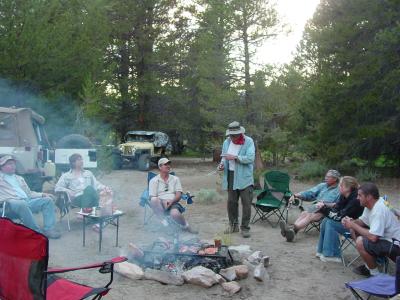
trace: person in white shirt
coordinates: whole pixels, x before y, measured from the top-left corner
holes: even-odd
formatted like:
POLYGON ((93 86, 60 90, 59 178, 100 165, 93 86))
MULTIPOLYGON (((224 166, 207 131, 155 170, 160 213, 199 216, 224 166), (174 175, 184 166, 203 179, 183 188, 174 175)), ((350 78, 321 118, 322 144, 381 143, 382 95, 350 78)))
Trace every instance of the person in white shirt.
POLYGON ((364 205, 364 211, 360 218, 356 220, 346 217, 342 219, 342 224, 351 231, 353 237, 356 241, 356 248, 366 264, 352 269, 355 273, 366 276, 375 275, 379 274, 376 261, 378 257, 386 256, 395 261, 396 257, 400 255, 400 249, 399 244, 394 240, 400 240, 400 223, 395 215, 379 196, 379 191, 375 184, 371 183, 363 183, 358 190, 358 199, 363 207, 364 205))
POLYGON ((171 161, 166 157, 159 159, 158 164, 160 174, 152 178, 149 183, 149 188, 150 204, 154 212, 162 221, 163 225, 169 225, 164 218, 164 215, 169 215, 176 222, 182 226, 182 229, 191 233, 197 234, 199 232, 192 227, 191 227, 182 214, 184 210, 183 206, 179 202, 182 195, 182 188, 180 180, 178 177, 170 174, 171 168, 171 161))

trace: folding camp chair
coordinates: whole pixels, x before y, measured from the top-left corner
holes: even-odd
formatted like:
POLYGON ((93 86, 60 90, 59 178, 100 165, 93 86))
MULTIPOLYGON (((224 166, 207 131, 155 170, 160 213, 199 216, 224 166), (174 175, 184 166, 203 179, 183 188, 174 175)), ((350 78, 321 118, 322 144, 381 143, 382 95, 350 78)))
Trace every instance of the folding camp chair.
POLYGON ((287 223, 288 215, 288 201, 292 194, 289 189, 290 178, 288 174, 278 171, 269 171, 264 176, 264 188, 262 192, 257 196, 257 201, 252 204, 255 209, 255 213, 252 219, 251 223, 255 223, 261 220, 266 220, 274 227, 278 224, 280 220, 285 220, 287 223), (278 221, 274 224, 270 222, 270 217, 274 216, 274 215, 278 217, 278 221))
MULTIPOLYGON (((157 176, 157 174, 153 172, 148 172, 147 177, 147 187, 143 192, 140 198, 139 202, 140 206, 144 207, 144 212, 143 225, 147 225, 149 221, 150 221, 154 214, 150 204, 149 189, 149 184, 150 180, 156 176, 157 176)), ((192 195, 188 192, 184 193, 182 193, 181 200, 185 200, 187 204, 192 204, 194 196, 192 195)), ((170 172, 170 175, 175 175, 175 172, 170 172)), ((185 212, 185 208, 184 206, 184 210, 185 212)))
POLYGON ((321 223, 323 219, 322 217, 320 220, 316 221, 314 221, 308 224, 304 229, 304 233, 308 233, 309 232, 313 229, 316 229, 319 233, 320 231, 320 229, 321 223))
POLYGON ((396 275, 392 276, 385 274, 380 274, 366 279, 349 282, 345 283, 346 287, 350 289, 354 296, 358 299, 364 299, 361 294, 356 291, 361 291, 367 294, 369 296, 365 299, 369 299, 372 296, 383 298, 391 298, 400 293, 400 257, 397 257, 396 262, 396 275))
POLYGON ((126 257, 117 257, 105 262, 82 266, 81 267, 61 269, 48 269, 48 255, 49 243, 47 237, 31 229, 20 224, 13 223, 10 219, 0 217, 0 299, 9 300, 51 299, 60 300, 75 300, 93 297, 92 299, 100 299, 109 292, 113 277, 114 264, 125 261, 126 257), (94 288, 71 281, 54 275, 82 269, 99 269, 99 273, 110 273, 110 278, 108 282, 104 287, 94 288))
POLYGON ((346 263, 344 253, 344 251, 350 247, 351 249, 355 250, 356 246, 355 247, 355 243, 352 238, 350 232, 346 232, 342 235, 339 235, 341 239, 340 245, 340 249, 342 262, 344 267, 349 267, 356 261, 360 258, 359 252, 355 251, 357 253, 355 257, 351 259, 348 263, 346 263))

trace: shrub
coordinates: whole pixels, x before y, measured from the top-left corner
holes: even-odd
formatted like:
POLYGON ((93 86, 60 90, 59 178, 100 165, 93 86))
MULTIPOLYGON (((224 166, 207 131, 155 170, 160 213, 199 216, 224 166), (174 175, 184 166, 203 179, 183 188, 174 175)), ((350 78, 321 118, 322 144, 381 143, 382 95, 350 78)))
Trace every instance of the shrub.
POLYGON ((208 189, 202 189, 200 190, 195 195, 195 201, 201 203, 208 204, 216 202, 221 200, 222 198, 217 192, 216 190, 208 189))
POLYGON ((320 178, 324 176, 327 170, 327 167, 322 163, 318 161, 307 161, 300 165, 298 172, 298 175, 300 179, 307 179, 320 178))
POLYGON ((369 168, 362 168, 357 171, 356 175, 355 175, 359 182, 370 181, 375 181, 380 175, 379 173, 369 168))

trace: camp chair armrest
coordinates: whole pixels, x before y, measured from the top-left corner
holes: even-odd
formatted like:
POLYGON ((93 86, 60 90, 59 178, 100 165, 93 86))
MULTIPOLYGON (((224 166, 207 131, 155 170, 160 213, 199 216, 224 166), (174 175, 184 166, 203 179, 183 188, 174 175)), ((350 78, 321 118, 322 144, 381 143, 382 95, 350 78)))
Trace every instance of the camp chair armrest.
POLYGON ((112 265, 126 261, 127 259, 126 257, 120 256, 121 257, 116 257, 108 261, 107 261, 100 263, 91 264, 78 267, 66 268, 57 268, 49 269, 45 272, 48 274, 52 274, 63 273, 72 271, 88 269, 101 268, 111 264, 112 265))

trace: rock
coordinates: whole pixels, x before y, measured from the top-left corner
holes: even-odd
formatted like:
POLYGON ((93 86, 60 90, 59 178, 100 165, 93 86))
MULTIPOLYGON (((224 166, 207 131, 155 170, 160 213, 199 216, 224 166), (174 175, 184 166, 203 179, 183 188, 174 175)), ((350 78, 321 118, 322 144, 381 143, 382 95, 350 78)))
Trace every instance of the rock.
POLYGON ((124 261, 126 262, 119 263, 114 265, 114 271, 118 273, 125 277, 135 280, 141 279, 145 276, 144 275, 142 268, 134 264, 124 261))
POLYGON ((226 282, 225 278, 218 274, 216 274, 217 279, 219 284, 225 283, 226 282))
POLYGON ((258 265, 263 257, 263 255, 261 251, 256 251, 249 256, 247 258, 248 261, 253 264, 258 265))
POLYGON ((235 256, 234 259, 235 262, 239 262, 239 263, 245 258, 251 254, 251 250, 249 245, 240 245, 238 246, 229 246, 229 251, 233 252, 235 256))
POLYGON ((256 280, 260 281, 264 281, 264 277, 266 272, 266 270, 263 263, 259 263, 255 268, 253 272, 253 276, 256 280))
POLYGON ((229 282, 221 284, 221 285, 225 291, 227 291, 229 294, 231 296, 236 293, 240 291, 241 290, 241 286, 236 282, 234 281, 230 282, 229 282))
POLYGON ((237 278, 235 269, 231 268, 226 268, 228 269, 221 269, 219 273, 222 276, 228 281, 233 281, 237 278))
POLYGON ((244 259, 242 254, 236 250, 231 250, 233 249, 229 250, 230 253, 234 264, 240 264, 242 263, 244 259))
POLYGON ((197 285, 208 288, 219 282, 220 277, 215 276, 218 275, 211 270, 201 266, 197 266, 183 273, 182 276, 185 281, 192 284, 197 285))
POLYGON ((256 266, 257 265, 255 265, 251 263, 245 259, 244 259, 242 264, 247 266, 251 272, 252 271, 253 271, 256 266))
POLYGON ((147 268, 144 273, 144 278, 150 280, 154 280, 164 284, 175 285, 179 286, 184 284, 184 281, 182 277, 173 273, 170 272, 153 269, 147 268))
MULTIPOLYGON (((229 268, 223 269, 220 271, 224 270, 223 273, 226 274, 228 275, 226 276, 230 276, 231 272, 234 271, 236 275, 236 279, 240 280, 241 279, 247 278, 249 271, 249 269, 247 265, 237 265, 229 268)), ((222 273, 221 275, 223 276, 222 273)))
POLYGON ((264 266, 266 269, 270 264, 270 257, 268 256, 263 256, 261 260, 261 262, 264 266))

